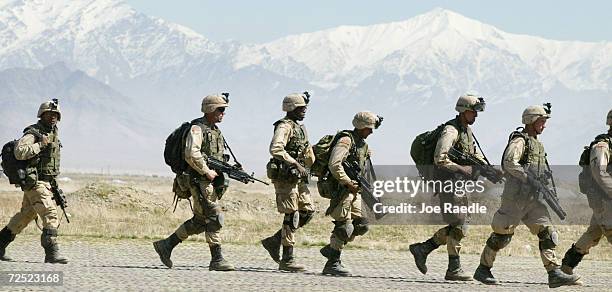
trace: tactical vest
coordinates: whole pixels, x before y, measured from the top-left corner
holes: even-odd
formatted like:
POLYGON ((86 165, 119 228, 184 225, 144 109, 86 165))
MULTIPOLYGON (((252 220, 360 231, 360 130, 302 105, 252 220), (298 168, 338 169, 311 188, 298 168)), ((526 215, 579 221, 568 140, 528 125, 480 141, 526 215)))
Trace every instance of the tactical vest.
POLYGON ((308 140, 308 136, 304 125, 301 125, 294 121, 288 118, 284 118, 274 123, 275 128, 274 129, 275 131, 280 124, 284 123, 288 123, 291 128, 291 132, 289 135, 289 139, 286 144, 284 149, 290 156, 303 165, 305 164, 305 157, 306 151, 310 145, 308 140))
POLYGON ((476 149, 474 143, 474 141, 471 129, 462 125, 457 117, 454 119, 447 122, 446 125, 452 125, 458 132, 458 138, 453 146, 455 147, 463 153, 474 154, 476 153, 476 149))
MULTIPOLYGON (((548 168, 546 154, 543 144, 537 139, 528 135, 527 133, 516 131, 509 136, 508 145, 516 138, 523 139, 525 140, 525 145, 523 154, 519 162, 520 165, 528 169, 532 170, 539 175, 543 174, 548 168)), ((507 179, 502 196, 510 196, 519 199, 523 199, 534 198, 536 195, 534 189, 515 177, 510 175, 506 175, 507 179)), ((507 146, 503 153, 505 154, 509 146, 507 146)))
POLYGON ((510 136, 508 144, 517 137, 525 140, 525 145, 523 154, 519 162, 520 165, 525 167, 526 166, 535 171, 539 175, 547 169, 547 155, 544 148, 543 144, 535 137, 530 136, 526 133, 517 131, 514 131, 510 136))
POLYGON ((32 173, 34 169, 37 175, 37 179, 47 181, 55 177, 60 174, 60 153, 61 143, 59 139, 57 127, 50 128, 46 126, 39 121, 39 122, 24 129, 24 134, 31 134, 35 136, 36 142, 40 142, 42 135, 46 135, 48 138, 49 144, 42 149, 40 153, 28 161, 28 173, 32 173))
POLYGON ((225 141, 223 135, 218 127, 214 126, 214 128, 207 124, 204 118, 200 118, 193 121, 192 123, 200 127, 202 131, 203 137, 201 148, 201 152, 204 157, 212 157, 223 161, 225 157, 223 157, 225 146, 225 141))
MULTIPOLYGON (((346 160, 351 162, 356 161, 359 165, 361 170, 364 171, 368 156, 368 146, 364 139, 358 136, 354 131, 347 130, 339 133, 339 139, 345 136, 351 137, 351 145, 348 156, 347 156, 346 160)), ((329 177, 333 178, 330 172, 329 177)), ((333 148, 329 150, 333 152, 333 148)))

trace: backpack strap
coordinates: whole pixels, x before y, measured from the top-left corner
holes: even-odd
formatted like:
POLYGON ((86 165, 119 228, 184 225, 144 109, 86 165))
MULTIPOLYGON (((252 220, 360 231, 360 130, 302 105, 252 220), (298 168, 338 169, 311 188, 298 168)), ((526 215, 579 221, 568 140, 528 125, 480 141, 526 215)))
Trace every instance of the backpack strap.
MULTIPOLYGON (((523 127, 519 127, 509 135, 508 143, 503 153, 504 154, 505 154, 511 141, 516 138, 518 137, 524 139, 525 143, 525 147, 521 159, 519 160, 519 164, 524 166, 527 162, 528 154, 531 150, 531 145, 527 136, 524 132, 522 132, 524 128, 523 127)), ((503 165, 504 160, 502 156, 502 159, 501 164, 503 165)))

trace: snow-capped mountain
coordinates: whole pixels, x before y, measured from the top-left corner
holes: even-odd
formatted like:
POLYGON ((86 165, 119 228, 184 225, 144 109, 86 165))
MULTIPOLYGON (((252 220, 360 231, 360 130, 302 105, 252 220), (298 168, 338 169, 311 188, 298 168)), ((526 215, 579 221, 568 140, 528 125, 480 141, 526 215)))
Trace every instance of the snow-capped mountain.
MULTIPOLYGON (((543 140, 547 143, 552 163, 574 164, 581 146, 603 129, 603 117, 612 104, 612 42, 595 43, 547 40, 540 37, 512 34, 445 9, 436 9, 404 21, 366 26, 342 26, 315 32, 289 36, 265 44, 241 44, 234 41, 214 42, 188 28, 140 13, 120 0, 0 0, 0 70, 9 86, 0 97, 7 116, 22 111, 31 112, 44 97, 54 94, 73 96, 68 92, 34 82, 43 71, 48 81, 63 83, 67 72, 89 78, 86 83, 99 82, 96 86, 83 86, 95 92, 68 99, 76 109, 88 103, 90 109, 106 105, 97 91, 111 90, 115 101, 123 100, 131 105, 103 111, 120 131, 122 140, 129 145, 143 145, 159 151, 149 153, 145 160, 163 165, 160 154, 165 136, 181 122, 198 116, 201 97, 211 92, 230 91, 231 106, 222 127, 233 148, 251 169, 261 170, 268 157, 267 148, 272 132, 271 124, 283 115, 280 109, 281 98, 288 93, 309 90, 313 97, 306 121, 313 143, 321 136, 349 126, 355 111, 369 109, 385 116, 385 124, 371 139, 377 163, 396 164, 410 163, 408 148, 414 136, 453 117, 454 102, 461 93, 474 92, 485 96, 490 106, 478 118, 475 130, 492 161, 498 161, 510 131, 520 124, 520 113, 525 106, 553 100, 553 118, 543 140), (31 100, 28 104, 14 102, 15 97, 31 100), (19 81, 12 79, 12 72, 21 72, 19 81), (57 67, 56 62, 62 62, 64 69, 57 67), (149 123, 149 116, 157 123, 149 123)), ((125 156, 142 157, 141 149, 130 147, 125 156)), ((0 133, 9 133, 5 125, 0 125, 0 133)), ((144 159, 133 158, 135 164, 144 159)))
POLYGON ((189 67, 201 59, 210 59, 227 52, 228 48, 224 48, 185 27, 139 13, 122 1, 112 0, 66 0, 48 1, 26 0, 5 0, 0 2, 0 69, 17 67, 40 68, 61 61, 102 81, 110 84, 161 71, 171 67, 189 67))
POLYGON ((475 89, 525 95, 536 86, 543 91, 549 90, 558 82, 572 90, 610 90, 612 79, 612 42, 596 43, 552 41, 537 37, 510 34, 488 25, 447 10, 439 8, 405 21, 367 26, 343 26, 316 32, 290 36, 271 42, 244 48, 237 58, 235 67, 258 64, 277 73, 297 78, 310 78, 314 83, 331 88, 346 86, 358 87, 361 82, 375 75, 391 74, 400 77, 395 87, 398 92, 415 92, 430 87, 443 87, 448 94, 456 88, 475 89))

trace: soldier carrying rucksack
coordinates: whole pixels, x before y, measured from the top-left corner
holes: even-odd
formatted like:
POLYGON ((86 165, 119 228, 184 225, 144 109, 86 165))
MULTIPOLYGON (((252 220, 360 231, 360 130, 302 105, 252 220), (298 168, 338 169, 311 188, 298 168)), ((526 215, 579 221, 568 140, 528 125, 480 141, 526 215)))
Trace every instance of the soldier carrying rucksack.
POLYGON ((593 211, 589 227, 564 255, 561 270, 568 274, 574 274, 574 269, 581 261, 584 256, 589 253, 590 249, 598 244, 602 237, 606 237, 608 242, 612 244, 612 128, 612 109, 607 115, 606 123, 609 127, 608 132, 597 136, 593 142, 584 150, 579 164, 583 167, 583 171, 580 175, 579 179, 581 192, 586 193, 589 204, 593 211))
POLYGON ((229 105, 229 94, 213 94, 203 98, 201 110, 205 115, 201 118, 197 119, 188 124, 184 124, 171 135, 166 142, 173 140, 178 136, 181 142, 178 156, 183 157, 186 170, 181 170, 182 159, 176 160, 172 154, 173 145, 166 145, 164 156, 174 172, 178 172, 174 185, 175 191, 187 192, 194 198, 193 217, 185 222, 172 234, 168 238, 154 242, 153 245, 163 264, 170 268, 172 267, 171 255, 172 251, 179 243, 196 234, 204 233, 211 252, 210 270, 223 271, 234 271, 234 266, 224 259, 221 249, 220 232, 223 225, 223 214, 218 202, 228 186, 219 178, 223 178, 222 174, 218 173, 207 164, 207 158, 212 157, 219 161, 225 161, 224 152, 226 145, 224 138, 217 124, 222 122, 226 109, 229 105), (184 134, 180 134, 184 125, 188 130, 184 134), (183 152, 181 156, 180 148, 183 152))
POLYGON ((59 221, 58 211, 54 202, 54 195, 52 189, 57 188, 55 180, 60 172, 60 154, 61 144, 59 139, 57 123, 61 120, 61 113, 57 98, 40 105, 37 116, 40 120, 35 124, 25 128, 23 137, 14 143, 9 142, 3 149, 3 160, 2 165, 11 183, 20 187, 24 191, 22 207, 20 211, 12 217, 7 225, 0 232, 0 260, 7 261, 11 260, 5 254, 6 248, 25 227, 38 216, 42 219, 42 225, 41 244, 45 252, 45 263, 56 263, 67 264, 67 259, 60 255, 57 241, 59 221))
MULTIPOLYGON (((471 165, 461 165, 449 158, 449 153, 453 148, 462 153, 466 153, 488 164, 487 160, 480 149, 476 147, 475 138, 470 127, 474 123, 479 112, 485 111, 485 102, 483 98, 468 94, 459 97, 455 109, 459 114, 453 119, 440 126, 436 130, 418 135, 412 145, 411 154, 421 174, 425 179, 450 180, 460 177, 465 177, 474 179, 478 176, 471 165)), ((427 273, 426 259, 429 254, 441 245, 447 245, 449 260, 445 280, 466 281, 473 279, 463 271, 460 261, 461 240, 466 236, 467 227, 465 214, 442 212, 443 221, 448 224, 439 230, 427 241, 410 245, 409 249, 413 256, 418 269, 423 274, 427 273)), ((443 205, 449 203, 455 206, 465 206, 469 204, 468 196, 458 196, 451 192, 438 194, 440 201, 440 205, 444 211, 443 205)))

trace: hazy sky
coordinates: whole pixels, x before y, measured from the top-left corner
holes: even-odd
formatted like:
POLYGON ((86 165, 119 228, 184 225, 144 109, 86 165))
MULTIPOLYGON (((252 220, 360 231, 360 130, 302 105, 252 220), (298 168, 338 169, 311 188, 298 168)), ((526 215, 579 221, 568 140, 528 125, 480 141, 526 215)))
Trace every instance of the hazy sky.
POLYGON ((132 7, 139 11, 190 27, 210 39, 218 41, 232 39, 244 42, 265 42, 291 34, 315 31, 341 25, 365 25, 405 20, 428 11, 436 7, 445 8, 496 27, 506 32, 541 36, 549 39, 595 41, 612 41, 612 1, 469 1, 394 1, 382 0, 376 1, 354 0, 264 1, 230 1, 185 0, 171 1, 126 0, 132 7))

